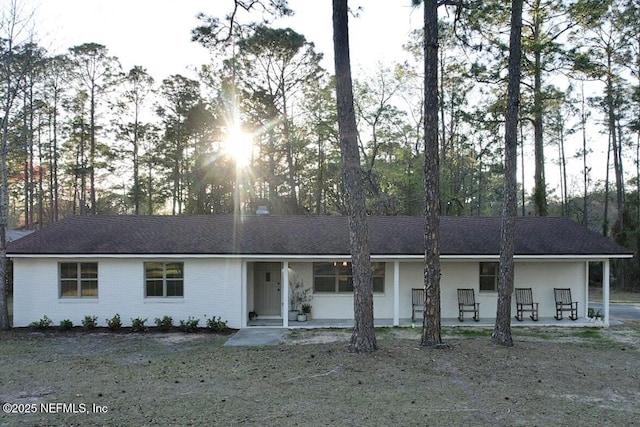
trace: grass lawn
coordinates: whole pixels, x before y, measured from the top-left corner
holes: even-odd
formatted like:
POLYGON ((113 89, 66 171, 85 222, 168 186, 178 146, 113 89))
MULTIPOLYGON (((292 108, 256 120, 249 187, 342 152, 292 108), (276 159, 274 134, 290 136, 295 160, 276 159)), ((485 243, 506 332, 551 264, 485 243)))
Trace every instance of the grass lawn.
POLYGON ((0 359, 4 361, 0 376, 0 401, 16 404, 13 408, 32 408, 33 414, 0 414, 0 425, 349 425, 393 425, 412 426, 476 425, 499 426, 528 425, 624 425, 640 417, 638 404, 640 371, 640 324, 606 329, 514 328, 516 346, 508 349, 491 345, 487 329, 453 328, 444 330, 447 349, 426 349, 419 346, 420 329, 388 328, 376 331, 380 349, 370 356, 345 352, 350 330, 289 330, 283 344, 264 347, 223 347, 227 337, 201 332, 194 334, 173 333, 37 332, 21 330, 0 333, 0 359), (54 413, 42 413, 53 405, 54 413))
MULTIPOLYGON (((612 289, 610 292, 610 302, 615 303, 640 303, 640 292, 633 292, 623 291, 612 289)), ((602 302, 602 289, 590 287, 589 290, 589 300, 596 302, 602 302)))

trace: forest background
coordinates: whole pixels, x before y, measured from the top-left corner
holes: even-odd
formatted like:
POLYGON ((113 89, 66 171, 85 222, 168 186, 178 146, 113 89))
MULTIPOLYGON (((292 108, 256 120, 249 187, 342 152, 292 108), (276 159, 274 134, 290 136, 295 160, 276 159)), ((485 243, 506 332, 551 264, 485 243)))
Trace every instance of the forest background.
MULTIPOLYGON (((187 35, 209 60, 183 73, 152 75, 142 63, 125 68, 108 46, 88 39, 61 52, 38 34, 37 12, 32 16, 29 1, 3 1, 1 31, 3 127, 7 140, 10 228, 38 229, 72 214, 192 214, 253 213, 262 205, 274 214, 345 215, 347 210, 342 179, 332 70, 321 51, 301 33, 256 15, 229 38, 225 47, 213 46, 212 39, 225 32, 223 15, 201 14, 187 35)), ((561 1, 533 0, 525 2, 519 159, 519 215, 564 215, 635 249, 640 236, 640 28, 640 3, 636 0, 591 0, 561 1)), ((443 215, 499 215, 502 201, 504 116, 506 91, 509 7, 500 1, 468 2, 464 9, 440 8, 440 124, 441 206, 443 215)), ((380 57, 393 57, 354 74, 360 151, 366 184, 368 212, 380 215, 421 215, 423 210, 422 34, 407 22, 385 22, 379 31, 408 34, 402 51, 380 57)), ((637 256, 619 276, 618 286, 637 287, 637 256)), ((149 46, 171 64, 173 56, 158 46, 149 46)), ((303 13, 303 4, 291 2, 293 11, 303 13)), ((368 18, 365 4, 355 20, 368 18)), ((376 53, 376 44, 365 47, 376 53)))

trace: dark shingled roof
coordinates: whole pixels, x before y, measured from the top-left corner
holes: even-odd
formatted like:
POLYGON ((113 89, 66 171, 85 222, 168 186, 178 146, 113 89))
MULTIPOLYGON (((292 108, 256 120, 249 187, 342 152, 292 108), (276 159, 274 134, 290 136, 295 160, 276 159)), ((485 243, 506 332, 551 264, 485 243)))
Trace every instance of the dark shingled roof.
MULTIPOLYGON (((8 256, 23 254, 234 254, 259 255, 346 255, 350 254, 348 218, 336 216, 249 216, 237 221, 231 216, 74 216, 66 219, 9 244, 8 256)), ((633 255, 631 251, 600 235, 566 218, 552 217, 518 217, 516 225, 515 255, 601 255, 610 256, 633 255)), ((495 255, 499 254, 500 217, 441 217, 441 255, 495 255)), ((423 255, 423 217, 388 216, 369 218, 372 255, 423 255)))

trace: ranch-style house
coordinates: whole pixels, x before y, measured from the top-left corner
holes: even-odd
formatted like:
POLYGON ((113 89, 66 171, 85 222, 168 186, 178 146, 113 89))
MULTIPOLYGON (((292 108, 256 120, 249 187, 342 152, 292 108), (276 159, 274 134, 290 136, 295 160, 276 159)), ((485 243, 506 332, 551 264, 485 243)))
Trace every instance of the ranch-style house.
MULTIPOLYGON (((86 315, 97 316, 100 326, 118 312, 125 326, 133 318, 153 319, 169 315, 174 319, 220 317, 234 328, 268 325, 287 328, 304 325, 289 317, 290 301, 291 288, 306 289, 312 320, 304 326, 347 325, 353 318, 353 304, 348 217, 333 216, 287 216, 261 215, 249 216, 72 216, 9 244, 8 255, 14 262, 14 326, 26 326, 46 315, 56 324, 66 318, 79 325, 86 315)), ((570 317, 587 320, 590 263, 599 262, 602 266, 604 325, 608 324, 610 259, 631 257, 633 252, 568 219, 557 217, 519 217, 516 224, 515 247, 515 288, 528 289, 537 306, 538 323, 571 324, 570 317), (575 312, 557 319, 555 287, 569 290, 575 312)), ((441 249, 441 317, 462 324, 474 324, 474 315, 483 320, 495 318, 499 251, 500 217, 442 217, 440 227, 441 249), (460 313, 459 289, 472 290, 478 313, 460 313), (456 320, 462 314, 464 323, 456 320)), ((381 325, 408 325, 421 319, 411 293, 423 287, 423 218, 402 216, 369 216, 375 322, 381 325)), ((515 297, 512 310, 516 314, 515 297)))

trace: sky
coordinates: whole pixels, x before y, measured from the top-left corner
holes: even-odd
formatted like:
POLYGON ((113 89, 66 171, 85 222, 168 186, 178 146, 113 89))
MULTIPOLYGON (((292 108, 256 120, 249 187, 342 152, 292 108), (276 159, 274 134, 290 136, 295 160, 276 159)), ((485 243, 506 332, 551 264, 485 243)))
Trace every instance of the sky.
MULTIPOLYGON (((119 58, 125 72, 135 65, 142 65, 158 82, 173 74, 180 74, 193 78, 197 77, 193 69, 209 61, 209 51, 191 40, 191 30, 200 24, 196 17, 199 12, 222 18, 232 9, 233 0, 21 0, 34 4, 37 42, 51 54, 66 53, 70 47, 90 42, 106 45, 111 55, 119 58)), ((401 47, 407 42, 410 32, 422 26, 422 8, 411 8, 411 0, 350 0, 349 4, 352 9, 359 9, 358 17, 350 17, 350 28, 352 71, 356 78, 375 69, 380 64, 404 60, 408 56, 401 47)), ((295 12, 294 16, 276 20, 271 24, 276 27, 290 27, 315 44, 316 50, 324 55, 323 66, 333 74, 332 13, 330 0, 289 0, 289 5, 295 12)), ((570 187, 578 187, 582 178, 578 160, 570 159, 570 187)), ((559 183, 559 174, 556 166, 547 161, 547 182, 552 189, 559 183)), ((533 172, 531 153, 526 153, 525 187, 531 188, 533 172)), ((592 175, 604 177, 603 162, 595 162, 591 161, 594 168, 592 175)), ((546 149, 547 160, 556 158, 555 146, 546 149)), ((571 157, 577 148, 569 143, 567 156, 571 157)), ((594 131, 589 138, 603 138, 594 131)), ((592 156, 607 155, 600 150, 592 156)), ((255 16, 256 21, 262 16, 255 16)))
MULTIPOLYGON (((199 25, 196 15, 201 12, 211 16, 224 17, 232 8, 233 0, 32 0, 35 6, 36 35, 40 44, 51 53, 65 53, 69 47, 89 42, 93 42, 105 45, 111 54, 119 58, 125 71, 138 64, 144 66, 157 81, 173 74, 191 74, 193 68, 208 61, 210 55, 205 48, 190 40, 192 29, 199 25)), ((350 18, 351 52, 353 73, 373 67, 379 62, 389 62, 401 60, 405 55, 401 47, 408 39, 410 31, 421 26, 423 10, 411 8, 411 0, 390 1, 386 0, 362 0, 350 2, 350 8, 362 7, 358 18, 350 18)), ((272 24, 277 27, 289 27, 302 34, 316 45, 316 50, 325 56, 323 64, 328 71, 333 72, 332 39, 332 13, 330 0, 290 0, 289 5, 295 12, 294 16, 276 20, 272 24)))

